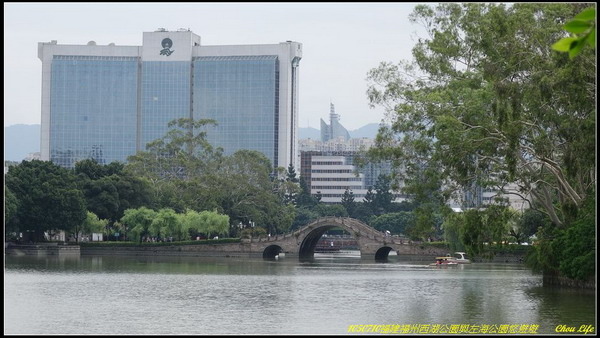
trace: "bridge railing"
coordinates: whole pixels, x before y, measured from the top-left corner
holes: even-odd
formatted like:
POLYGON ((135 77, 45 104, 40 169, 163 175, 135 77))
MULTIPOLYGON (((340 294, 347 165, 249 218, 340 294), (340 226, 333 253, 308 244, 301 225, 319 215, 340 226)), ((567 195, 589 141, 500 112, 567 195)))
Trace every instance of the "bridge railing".
POLYGON ((273 236, 262 236, 256 239, 252 239, 252 241, 263 242, 269 242, 278 241, 283 239, 287 239, 291 237, 298 237, 308 229, 310 229, 321 223, 329 223, 332 225, 340 225, 352 231, 354 237, 356 233, 359 236, 367 236, 367 238, 374 240, 378 240, 392 244, 404 244, 404 240, 395 238, 375 229, 360 221, 355 219, 344 217, 322 217, 294 231, 282 234, 278 234, 273 236))

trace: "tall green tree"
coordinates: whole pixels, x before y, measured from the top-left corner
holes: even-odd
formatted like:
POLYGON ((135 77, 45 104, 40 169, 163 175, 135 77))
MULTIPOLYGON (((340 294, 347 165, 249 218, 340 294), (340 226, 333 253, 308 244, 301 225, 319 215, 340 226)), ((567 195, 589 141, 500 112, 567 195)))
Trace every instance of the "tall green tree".
POLYGON ((125 170, 135 177, 142 177, 152 185, 153 189, 152 200, 156 202, 155 207, 159 208, 168 207, 175 208, 182 212, 188 207, 201 210, 205 205, 193 205, 200 201, 194 197, 198 188, 204 188, 212 182, 211 176, 219 167, 222 157, 222 149, 212 147, 206 139, 206 130, 216 123, 212 120, 203 119, 197 120, 183 118, 171 121, 168 125, 169 131, 161 138, 149 143, 146 150, 129 157, 125 170))
POLYGON ((32 160, 34 161, 24 161, 17 166, 11 167, 6 175, 6 185, 18 199, 18 207, 15 215, 17 224, 20 232, 33 234, 33 240, 40 241, 44 239, 44 231, 63 230, 68 233, 76 230, 82 224, 86 217, 86 207, 83 195, 77 186, 77 179, 73 172, 46 161, 32 160))
POLYGON ((371 186, 369 186, 365 196, 363 200, 363 204, 369 209, 370 209, 373 215, 376 211, 376 207, 375 194, 371 186))
POLYGON ((343 205, 347 212, 351 217, 354 215, 354 211, 356 206, 354 195, 354 194, 351 190, 347 188, 344 193, 341 200, 341 204, 343 205))
POLYGON ((585 48, 574 61, 566 55, 552 50, 551 45, 563 35, 562 23, 581 11, 583 5, 572 3, 519 3, 511 5, 482 3, 445 3, 434 6, 417 5, 410 20, 424 25, 429 38, 420 38, 413 50, 414 62, 384 63, 369 73, 370 86, 368 93, 372 105, 382 105, 388 109, 392 122, 391 127, 380 131, 373 156, 392 160, 398 177, 404 176, 407 189, 431 179, 439 180, 445 199, 473 184, 507 193, 514 193, 539 203, 543 212, 559 227, 566 227, 589 194, 595 194, 595 167, 596 71, 596 54, 585 48), (414 174, 424 169, 437 170, 416 180, 414 174), (517 191, 506 191, 508 184, 517 184, 517 191))
POLYGON ((376 214, 379 215, 386 213, 390 211, 391 207, 394 197, 390 190, 391 190, 391 176, 381 174, 378 178, 375 185, 375 189, 376 193, 374 201, 375 201, 375 206, 376 214))
POLYGON ((315 206, 319 201, 311 194, 310 190, 306 181, 303 177, 300 177, 299 182, 300 191, 296 197, 296 206, 300 208, 302 207, 307 208, 311 208, 315 206))
POLYGON ((290 204, 297 205, 299 196, 301 194, 302 190, 294 168, 292 164, 290 164, 285 172, 281 171, 279 182, 279 186, 278 189, 283 199, 286 204, 290 204))

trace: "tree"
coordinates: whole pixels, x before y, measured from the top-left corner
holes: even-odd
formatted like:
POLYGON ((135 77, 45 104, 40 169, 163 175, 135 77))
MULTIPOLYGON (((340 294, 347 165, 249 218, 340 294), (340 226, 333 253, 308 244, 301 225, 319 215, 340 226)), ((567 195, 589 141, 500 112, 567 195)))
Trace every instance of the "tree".
POLYGON ((381 174, 378 178, 375 185, 376 194, 374 199, 375 203, 375 214, 381 215, 389 211, 394 198, 393 194, 390 192, 391 188, 391 179, 389 176, 381 174))
POLYGON ((102 219, 109 219, 114 221, 119 219, 119 211, 120 203, 119 194, 112 178, 104 176, 94 180, 87 180, 83 185, 82 190, 86 199, 87 209, 102 219))
POLYGON ((77 162, 75 165, 75 172, 79 176, 83 192, 86 199, 86 203, 88 210, 93 212, 101 218, 106 219, 113 223, 120 219, 126 209, 135 208, 152 204, 152 192, 148 181, 134 176, 124 170, 124 164, 117 162, 112 162, 106 165, 101 165, 91 158, 77 162))
POLYGON ((294 230, 306 225, 314 221, 319 218, 319 214, 311 209, 304 207, 297 207, 296 209, 295 218, 290 229, 290 230, 294 230))
POLYGON ((135 173, 153 177, 157 180, 162 180, 172 178, 187 179, 212 168, 208 165, 215 156, 220 156, 221 150, 213 148, 206 139, 206 127, 217 124, 214 120, 206 119, 195 120, 188 118, 181 118, 170 121, 168 125, 169 130, 163 137, 146 144, 147 151, 128 157, 129 169, 135 173))
POLYGON ((128 227, 135 241, 141 242, 143 237, 149 235, 150 231, 150 227, 153 221, 156 216, 156 212, 152 210, 145 207, 141 207, 137 209, 131 209, 125 210, 124 215, 121 219, 121 223, 128 227))
POLYGON ((341 204, 343 205, 347 212, 350 216, 354 215, 355 205, 355 200, 353 192, 347 188, 344 193, 342 197, 341 204))
POLYGON ((548 218, 544 216, 544 214, 534 209, 528 209, 523 212, 518 222, 518 228, 525 238, 527 239, 536 234, 539 228, 547 225, 549 222, 548 218))
POLYGON ((259 226, 267 228, 271 233, 287 231, 295 218, 293 205, 286 205, 281 192, 280 180, 275 180, 272 175, 273 169, 269 159, 259 151, 241 150, 223 160, 212 178, 211 192, 216 202, 220 207, 219 211, 229 216, 233 224, 253 222, 259 226))
POLYGON ((78 238, 81 232, 82 234, 103 233, 106 228, 108 224, 108 220, 104 219, 100 219, 97 215, 92 212, 87 211, 86 218, 81 227, 80 233, 79 232, 75 233, 78 238))
POLYGON ((182 220, 185 229, 189 229, 194 236, 201 233, 205 235, 209 238, 213 235, 227 235, 230 229, 229 218, 227 215, 223 215, 210 211, 203 211, 199 213, 192 210, 187 210, 185 214, 183 215, 182 220))
POLYGON ((296 206, 300 208, 302 207, 307 208, 311 208, 315 206, 319 201, 311 194, 310 190, 306 181, 302 176, 299 180, 300 191, 296 198, 296 206))
POLYGON ((124 164, 119 162, 112 162, 106 165, 100 164, 94 159, 85 159, 75 163, 75 174, 86 177, 91 180, 97 180, 101 178, 113 175, 122 175, 124 168, 124 164))
POLYGON ((371 220, 374 215, 372 210, 363 203, 355 203, 354 206, 353 214, 351 215, 350 216, 363 222, 367 224, 370 224, 371 220))
POLYGON ((438 235, 441 235, 441 230, 442 218, 437 204, 431 203, 425 203, 420 205, 413 212, 415 223, 414 221, 413 226, 407 229, 407 233, 411 238, 421 240, 426 240, 439 237, 438 235))
POLYGON ((150 224, 149 231, 150 229, 150 235, 155 236, 158 238, 163 238, 174 237, 179 241, 184 232, 182 228, 182 225, 174 210, 167 208, 159 210, 155 217, 150 224))
POLYGON ((565 228, 589 194, 595 193, 595 91, 596 58, 591 51, 583 49, 575 63, 549 47, 562 33, 560 24, 565 15, 573 15, 581 10, 581 4, 518 3, 508 7, 503 4, 465 3, 446 3, 433 8, 425 5, 416 6, 410 21, 423 23, 429 34, 429 39, 420 39, 413 50, 414 63, 403 62, 398 66, 386 63, 369 73, 370 87, 368 92, 371 104, 386 106, 394 120, 391 127, 380 130, 372 156, 391 160, 399 177, 413 177, 405 182, 408 188, 430 180, 437 180, 443 190, 441 196, 446 200, 473 184, 505 193, 516 193, 529 200, 536 200, 552 222, 565 228), (506 191, 507 184, 517 184, 518 192, 506 191), (418 180, 413 175, 423 169, 430 170, 418 180))
POLYGON ((580 53, 586 44, 595 49, 596 39, 596 25, 595 21, 596 17, 596 13, 595 8, 591 7, 584 10, 573 18, 574 19, 566 23, 563 28, 569 32, 575 34, 575 36, 566 37, 561 39, 552 45, 552 49, 563 52, 568 52, 571 59, 572 59, 580 53))
POLYGON ((515 213, 506 206, 500 205, 493 205, 484 210, 471 209, 464 212, 462 220, 463 224, 459 229, 461 241, 470 255, 475 256, 491 257, 494 255, 491 248, 494 247, 502 246, 508 234, 511 223, 515 218, 515 213))
POLYGON ((371 224, 371 226, 378 230, 383 231, 389 231, 394 234, 407 234, 407 230, 414 227, 415 223, 415 218, 413 212, 400 212, 396 213, 392 213, 384 214, 375 218, 371 224))
POLYGON ((595 250, 597 245, 596 240, 596 223, 595 200, 594 196, 590 196, 570 228, 562 231, 556 240, 552 245, 557 253, 559 253, 558 268, 563 275, 573 279, 583 280, 587 280, 594 277, 595 273, 595 250))
POLYGON ((315 197, 314 195, 316 202, 317 200, 317 204, 319 204, 320 203, 322 198, 322 194, 321 191, 317 191, 315 197))
POLYGON ((338 204, 326 205, 328 204, 318 204, 313 210, 321 217, 326 217, 330 216, 339 217, 347 217, 349 216, 347 210, 342 205, 338 204))
POLYGON ((18 232, 19 227, 16 222, 16 218, 19 202, 17 198, 5 184, 5 202, 4 206, 5 228, 5 238, 15 238, 10 234, 18 232))
POLYGON ((77 188, 77 180, 72 171, 58 166, 50 162, 34 160, 32 161, 23 161, 20 165, 11 167, 6 175, 6 186, 18 199, 18 207, 15 215, 16 221, 12 224, 17 224, 20 232, 33 234, 33 240, 40 241, 44 239, 44 232, 54 230, 75 231, 82 224, 86 217, 86 208, 83 194, 77 188))
POLYGON ((206 141, 204 129, 214 122, 209 120, 177 119, 169 124, 170 129, 164 137, 148 144, 147 150, 129 158, 130 163, 126 167, 126 172, 134 176, 141 176, 152 185, 154 208, 170 208, 182 214, 186 210, 213 210, 227 215, 234 224, 241 222, 247 224, 251 221, 276 233, 290 228, 294 218, 293 208, 286 207, 285 196, 289 197, 288 202, 292 202, 299 189, 298 184, 294 182, 294 171, 286 173, 284 168, 274 168, 267 157, 258 151, 240 150, 229 156, 224 156, 221 149, 215 149, 206 141), (285 181, 287 176, 291 181, 285 181))
POLYGON ((295 176, 297 175, 295 170, 294 166, 290 163, 287 169, 287 171, 286 176, 287 174, 286 180, 295 183, 299 183, 299 179, 295 176))
POLYGON ((456 251, 466 251, 465 247, 461 239, 461 234, 464 233, 463 227, 465 222, 464 221, 465 215, 461 212, 456 212, 452 211, 445 215, 443 222, 441 226, 443 231, 443 238, 448 244, 451 250, 456 251))
POLYGON ((299 179, 296 177, 296 173, 294 168, 292 164, 290 164, 287 169, 285 173, 285 179, 281 179, 281 185, 280 189, 282 193, 284 202, 287 204, 297 205, 298 201, 299 194, 301 193, 302 189, 299 183, 299 179))
POLYGON ((371 186, 370 185, 363 200, 363 204, 369 209, 370 209, 373 215, 376 211, 376 207, 375 194, 373 191, 371 186))

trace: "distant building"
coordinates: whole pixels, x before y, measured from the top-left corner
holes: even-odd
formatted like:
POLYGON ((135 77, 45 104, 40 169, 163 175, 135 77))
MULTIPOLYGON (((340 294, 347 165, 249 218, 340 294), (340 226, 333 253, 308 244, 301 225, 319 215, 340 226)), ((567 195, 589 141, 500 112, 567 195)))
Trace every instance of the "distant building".
POLYGON ((374 145, 374 140, 369 138, 354 138, 346 140, 343 136, 323 142, 318 140, 306 139, 299 139, 299 151, 354 151, 356 152, 361 151, 366 151, 374 145))
POLYGON ((342 138, 345 140, 350 140, 350 135, 346 128, 341 125, 339 121, 340 119, 340 115, 335 113, 335 108, 333 103, 330 103, 330 124, 328 124, 322 119, 320 120, 321 124, 321 141, 326 142, 332 139, 342 138))
MULTIPOLYGON (((352 192, 356 202, 362 202, 367 193, 368 189, 372 188, 375 194, 374 187, 380 174, 389 175, 391 171, 390 165, 386 163, 373 164, 369 163, 363 169, 355 165, 355 161, 360 153, 355 151, 301 151, 301 165, 300 174, 306 182, 313 196, 320 194, 322 203, 341 203, 343 195, 347 189, 352 192)), ((406 199, 406 196, 402 195, 398 192, 394 192, 394 202, 400 202, 406 199)))
MULTIPOLYGON (((485 189, 478 185, 474 185, 470 188, 463 191, 460 200, 451 202, 451 206, 459 208, 462 210, 483 208, 490 205, 498 203, 497 199, 502 199, 513 209, 522 212, 529 208, 529 204, 518 191, 517 184, 510 184, 504 189, 505 193, 494 189, 485 189)), ((531 196, 527 196, 525 197, 531 200, 531 196)))
POLYGON ((302 56, 302 44, 290 41, 277 44, 209 46, 201 45, 199 36, 188 30, 169 31, 161 29, 153 32, 144 32, 142 46, 97 45, 93 40, 86 45, 60 45, 55 41, 38 44, 38 56, 42 62, 41 158, 65 167, 73 167, 78 160, 91 158, 103 163, 126 160, 129 156, 146 149, 146 144, 165 135, 168 122, 176 118, 215 119, 219 125, 207 128, 207 139, 214 147, 222 147, 227 155, 241 149, 255 150, 264 153, 274 166, 286 167, 297 160, 297 139, 299 62, 302 56))
POLYGON ((34 152, 32 153, 28 153, 24 160, 25 161, 39 160, 41 159, 41 155, 40 152, 34 152))

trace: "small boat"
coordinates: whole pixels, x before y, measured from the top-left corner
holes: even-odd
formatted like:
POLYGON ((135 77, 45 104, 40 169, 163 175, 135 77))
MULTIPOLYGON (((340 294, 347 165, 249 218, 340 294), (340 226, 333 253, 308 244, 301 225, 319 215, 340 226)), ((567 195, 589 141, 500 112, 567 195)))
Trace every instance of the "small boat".
POLYGON ((450 262, 454 262, 460 264, 470 264, 471 262, 470 260, 465 257, 466 253, 464 252, 455 252, 456 257, 450 257, 449 260, 450 262))
POLYGON ((435 263, 431 263, 430 266, 455 266, 459 264, 450 260, 454 258, 451 256, 439 256, 441 257, 436 257, 436 261, 435 263))

